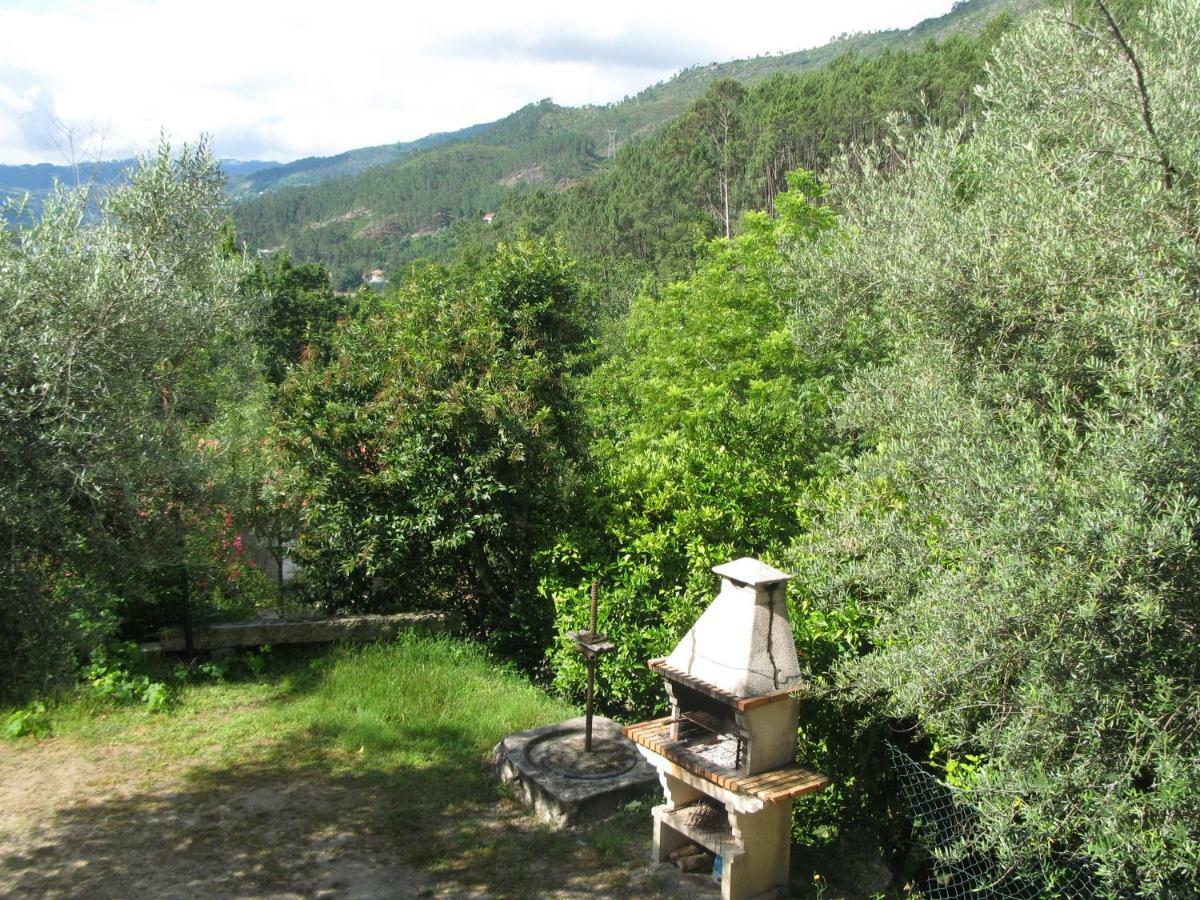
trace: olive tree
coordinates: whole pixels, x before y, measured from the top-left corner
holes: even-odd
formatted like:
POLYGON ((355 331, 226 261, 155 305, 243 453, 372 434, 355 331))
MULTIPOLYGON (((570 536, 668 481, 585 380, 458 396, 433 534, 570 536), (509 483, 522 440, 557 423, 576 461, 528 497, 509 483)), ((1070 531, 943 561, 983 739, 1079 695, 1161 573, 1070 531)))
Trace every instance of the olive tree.
POLYGON ((841 665, 833 688, 874 705, 879 714, 914 721, 956 762, 954 785, 981 813, 974 839, 1009 864, 1043 869, 1053 891, 1056 861, 1074 858, 1113 892, 1190 895, 1200 872, 1200 587, 1200 306, 1198 298, 1200 110, 1193 84, 1200 61, 1200 7, 1183 0, 1162 0, 1134 30, 1099 3, 1041 17, 1002 43, 981 93, 984 117, 971 137, 934 130, 898 136, 886 149, 845 158, 833 172, 833 202, 843 210, 851 240, 832 237, 792 252, 793 329, 805 347, 819 347, 854 328, 871 331, 882 361, 857 373, 839 412, 840 428, 867 449, 843 480, 824 530, 797 548, 795 563, 816 600, 834 609, 849 600, 867 606, 876 621, 870 651, 841 665))
POLYGON ((82 192, 59 192, 35 223, 0 234, 0 462, 0 672, 3 693, 40 688, 69 669, 74 651, 90 628, 110 633, 123 615, 118 608, 128 595, 123 586, 147 568, 175 562, 179 510, 210 485, 229 448, 213 434, 240 393, 254 387, 253 362, 245 336, 251 307, 237 285, 245 269, 241 258, 217 250, 224 215, 222 176, 204 144, 173 155, 166 146, 137 165, 128 184, 100 200, 98 218, 85 217, 89 198, 82 192))

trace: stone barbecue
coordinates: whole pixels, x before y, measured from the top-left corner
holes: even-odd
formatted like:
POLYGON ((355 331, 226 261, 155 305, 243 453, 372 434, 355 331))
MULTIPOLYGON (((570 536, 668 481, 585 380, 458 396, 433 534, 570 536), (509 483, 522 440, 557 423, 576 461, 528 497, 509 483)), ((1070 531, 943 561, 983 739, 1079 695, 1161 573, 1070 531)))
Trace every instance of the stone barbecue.
POLYGON ((790 810, 793 797, 825 788, 830 779, 794 764, 799 703, 793 694, 803 686, 786 604, 786 583, 790 576, 755 559, 744 558, 713 568, 723 581, 717 597, 667 658, 649 660, 649 667, 663 677, 671 706, 671 716, 628 727, 624 730, 658 772, 666 802, 654 808, 653 859, 659 863, 691 841, 720 856, 722 898, 748 898, 786 887, 790 857, 790 810))

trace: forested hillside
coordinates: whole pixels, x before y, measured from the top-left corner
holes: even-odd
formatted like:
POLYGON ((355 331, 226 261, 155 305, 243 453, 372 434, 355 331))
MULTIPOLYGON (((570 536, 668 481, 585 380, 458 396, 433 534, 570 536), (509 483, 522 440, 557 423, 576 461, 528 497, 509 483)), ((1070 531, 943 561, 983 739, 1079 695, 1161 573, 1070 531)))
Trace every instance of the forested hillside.
MULTIPOLYGON (((408 155, 396 162, 372 167, 354 177, 330 179, 314 187, 277 190, 235 207, 237 230, 252 248, 287 251, 299 258, 329 266, 339 287, 358 285, 364 272, 377 267, 392 271, 419 257, 448 259, 465 237, 446 230, 456 222, 469 228, 510 198, 533 192, 533 206, 545 205, 544 198, 612 167, 615 182, 637 181, 638 194, 603 215, 633 224, 642 236, 632 238, 638 256, 665 254, 645 248, 644 234, 660 235, 664 247, 697 224, 708 225, 712 203, 708 184, 692 184, 681 191, 678 181, 692 174, 703 177, 703 160, 692 159, 664 183, 646 178, 642 170, 681 163, 661 143, 641 146, 665 124, 682 116, 715 85, 731 79, 744 87, 773 82, 736 116, 747 130, 727 149, 735 155, 730 167, 741 175, 730 219, 754 197, 777 191, 790 162, 816 164, 839 144, 878 133, 888 112, 922 115, 926 102, 935 121, 962 116, 972 108, 971 89, 981 76, 981 62, 1008 17, 1037 4, 1030 0, 973 0, 909 30, 852 36, 810 51, 695 67, 619 103, 572 109, 543 100, 492 124, 439 137, 434 146, 396 145, 408 155), (837 62, 836 77, 806 82, 805 76, 837 62), (763 172, 771 183, 759 186, 744 172, 763 172), (622 152, 609 159, 609 134, 622 152), (670 232, 661 233, 663 215, 672 217, 670 232), (928 42, 947 39, 944 51, 928 42), (656 211, 657 219, 646 217, 641 207, 656 211), (757 158, 775 151, 776 159, 757 158)), ((279 170, 264 174, 264 186, 312 176, 301 162, 290 176, 279 170)), ((686 126, 672 135, 676 150, 698 140, 686 126)), ((591 182, 593 191, 606 191, 603 207, 611 207, 612 181, 591 182)), ((587 196, 590 215, 596 214, 595 197, 587 196)), ((691 116, 691 131, 705 127, 691 116)), ((576 209, 570 200, 561 209, 576 209)))
POLYGON ((496 234, 510 239, 523 230, 543 234, 560 234, 577 257, 601 268, 601 278, 616 291, 646 275, 671 276, 685 272, 694 257, 696 239, 735 234, 747 210, 774 211, 776 197, 786 189, 786 174, 799 166, 819 172, 843 145, 876 143, 890 134, 890 121, 948 126, 971 121, 979 105, 975 87, 984 77, 984 65, 994 45, 1013 20, 1001 16, 976 35, 953 37, 915 51, 891 50, 872 56, 844 54, 819 71, 805 74, 776 74, 748 88, 733 80, 716 81, 696 104, 651 138, 623 148, 609 168, 564 190, 534 189, 508 194, 493 229, 474 229, 481 239, 496 234))
MULTIPOLYGON (((0 203, 19 204, 25 200, 23 220, 27 222, 40 215, 43 203, 56 186, 71 188, 86 186, 93 190, 97 196, 127 183, 130 172, 137 166, 137 159, 128 159, 107 161, 85 161, 72 165, 39 164, 27 165, 0 165, 0 203)), ((224 159, 220 161, 222 170, 231 185, 236 185, 260 173, 265 173, 279 165, 273 162, 224 159)), ((16 219, 16 205, 11 205, 1 211, 6 219, 16 219)))
POLYGON ((460 139, 488 126, 476 125, 455 132, 434 134, 414 141, 354 149, 331 157, 310 157, 251 171, 241 171, 222 165, 229 179, 228 192, 234 200, 246 199, 284 187, 310 186, 335 178, 346 177, 454 139, 460 139))

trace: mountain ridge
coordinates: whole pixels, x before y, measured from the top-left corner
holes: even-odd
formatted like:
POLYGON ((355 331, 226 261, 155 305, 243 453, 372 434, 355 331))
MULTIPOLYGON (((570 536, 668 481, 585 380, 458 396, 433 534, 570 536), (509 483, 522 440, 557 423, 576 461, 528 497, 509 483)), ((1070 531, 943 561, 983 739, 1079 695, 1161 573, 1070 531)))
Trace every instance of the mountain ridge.
POLYGON ((300 259, 321 261, 331 268, 345 262, 334 278, 343 287, 354 283, 353 267, 391 265, 422 255, 414 243, 434 241, 448 225, 497 210, 510 193, 539 188, 561 189, 607 167, 618 149, 645 139, 690 108, 713 83, 729 77, 750 86, 780 74, 807 74, 847 55, 874 57, 887 51, 914 52, 931 42, 980 32, 1001 13, 1015 17, 1042 5, 1042 0, 965 0, 944 15, 905 29, 846 36, 822 46, 790 53, 693 66, 614 104, 561 107, 548 98, 529 104, 496 121, 453 132, 434 145, 348 177, 328 179, 314 186, 279 188, 235 205, 233 212, 238 231, 252 248, 285 249, 300 259), (370 245, 381 247, 372 261, 370 245))
MULTIPOLYGON (((989 18, 1004 12, 1019 14, 1043 5, 1043 0, 961 0, 945 15, 926 19, 909 28, 840 35, 821 45, 787 53, 759 55, 722 62, 698 63, 682 68, 670 77, 612 103, 559 106, 550 97, 532 101, 503 117, 449 132, 434 133, 412 141, 350 149, 329 157, 309 157, 287 163, 252 186, 255 192, 283 187, 312 186, 329 178, 309 174, 335 161, 348 161, 357 154, 372 155, 378 164, 387 164, 409 153, 485 134, 524 110, 549 103, 559 110, 573 111, 581 120, 580 129, 595 141, 598 148, 606 149, 608 129, 626 124, 626 133, 618 136, 618 145, 675 116, 701 96, 709 83, 728 76, 750 84, 781 71, 802 71, 820 67, 845 52, 871 54, 886 49, 912 49, 929 40, 980 29, 989 18), (618 109, 631 102, 639 113, 632 115, 618 109), (294 177, 284 180, 284 170, 294 177)), ((356 172, 339 171, 335 177, 356 172)))

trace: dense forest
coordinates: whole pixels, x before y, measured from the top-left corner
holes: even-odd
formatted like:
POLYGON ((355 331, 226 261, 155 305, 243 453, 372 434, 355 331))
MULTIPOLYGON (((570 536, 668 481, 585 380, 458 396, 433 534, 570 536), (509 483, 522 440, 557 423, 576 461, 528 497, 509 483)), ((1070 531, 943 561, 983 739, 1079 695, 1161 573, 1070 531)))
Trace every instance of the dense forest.
POLYGON ((793 825, 799 841, 829 848, 852 829, 870 831, 901 873, 970 859, 991 896, 1193 896, 1200 877, 1200 594, 1200 279, 1198 9, 1191 0, 1083 1, 916 48, 840 56, 815 72, 710 81, 678 118, 599 165, 593 142, 546 126, 559 112, 547 102, 519 111, 483 143, 443 143, 427 154, 235 210, 231 224, 219 168, 203 147, 160 151, 103 201, 98 224, 80 227, 81 196, 64 192, 0 244, 0 415, 9 424, 0 435, 0 686, 13 704, 74 688, 167 707, 173 685, 145 675, 134 644, 168 623, 236 618, 270 602, 338 612, 446 608, 491 650, 566 698, 582 696, 585 671, 565 636, 585 623, 590 583, 600 583, 600 620, 620 646, 600 664, 603 707, 620 718, 659 712, 666 698, 645 660, 668 651, 712 598, 711 565, 752 554, 795 574, 789 612, 811 688, 799 722, 806 760, 836 781, 793 825), (913 851, 919 834, 887 773, 889 745, 918 758, 973 818, 933 863, 913 851), (396 199, 395 232, 365 237, 349 219, 288 237, 293 254, 263 259, 244 248, 282 238, 284 221, 315 220, 358 202, 358 191, 396 199), (305 577, 285 595, 250 558, 249 539, 289 550, 305 577), (386 291, 334 291, 365 265, 367 247, 394 270, 386 291), (520 191, 497 184, 510 166, 539 170, 520 191), (446 226, 432 260, 410 234, 446 226), (472 219, 494 206, 494 226, 472 219))

